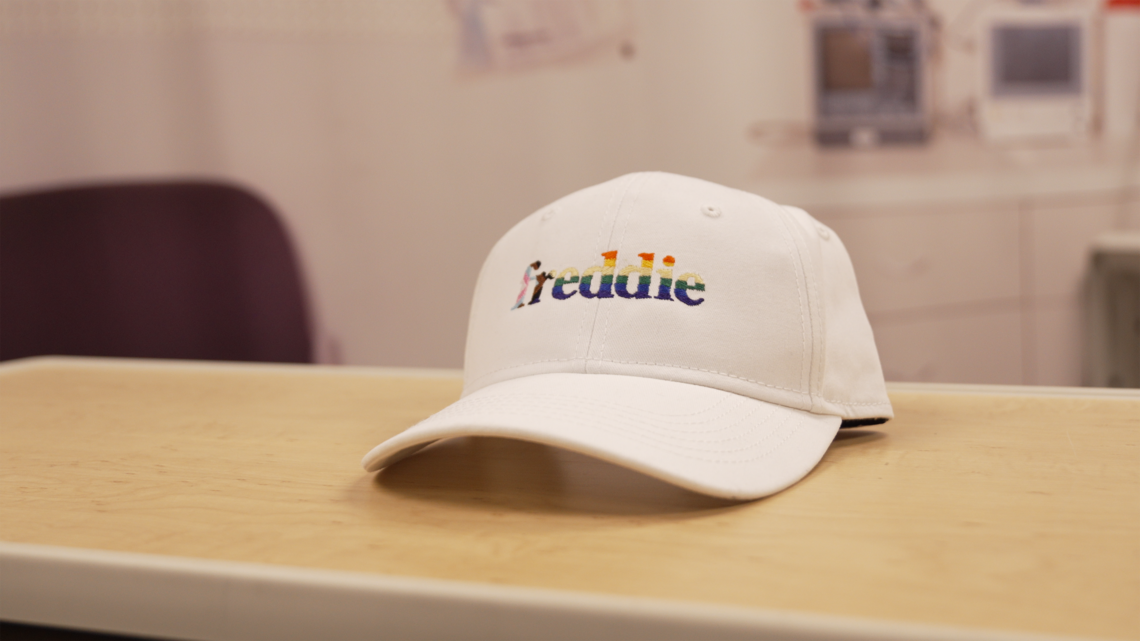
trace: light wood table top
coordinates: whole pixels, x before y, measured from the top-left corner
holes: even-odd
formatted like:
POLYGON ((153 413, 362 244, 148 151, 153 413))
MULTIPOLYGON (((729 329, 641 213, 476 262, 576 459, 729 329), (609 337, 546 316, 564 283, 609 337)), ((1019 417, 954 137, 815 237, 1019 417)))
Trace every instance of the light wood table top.
MULTIPOLYGON (((941 391, 919 385, 891 386, 897 418, 873 429, 843 430, 814 472, 791 489, 760 501, 737 503, 704 497, 598 460, 545 446, 499 439, 447 440, 378 474, 365 473, 358 462, 371 447, 456 400, 462 387, 458 375, 346 368, 48 358, 0 365, 0 538, 11 559, 42 546, 151 555, 205 563, 236 563, 447 581, 525 590, 548 590, 754 610, 1051 635, 1140 639, 1140 396, 1060 390, 1050 396, 984 388, 941 391)), ((9 559, 0 616, 17 619, 20 590, 9 559)))

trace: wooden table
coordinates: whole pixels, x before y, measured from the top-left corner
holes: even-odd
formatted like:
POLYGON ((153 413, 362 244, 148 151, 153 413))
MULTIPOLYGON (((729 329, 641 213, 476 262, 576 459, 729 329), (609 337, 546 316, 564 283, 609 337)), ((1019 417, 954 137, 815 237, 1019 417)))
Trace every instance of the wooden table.
POLYGON ((897 418, 881 427, 843 431, 814 472, 791 489, 760 501, 736 503, 704 497, 587 457, 539 445, 496 439, 448 440, 377 475, 363 473, 358 462, 368 449, 456 399, 462 386, 456 372, 59 358, 6 362, 0 374, 0 619, 158 636, 211 639, 294 638, 1037 638, 1042 635, 1140 639, 1140 393, 1100 390, 891 385, 897 418))

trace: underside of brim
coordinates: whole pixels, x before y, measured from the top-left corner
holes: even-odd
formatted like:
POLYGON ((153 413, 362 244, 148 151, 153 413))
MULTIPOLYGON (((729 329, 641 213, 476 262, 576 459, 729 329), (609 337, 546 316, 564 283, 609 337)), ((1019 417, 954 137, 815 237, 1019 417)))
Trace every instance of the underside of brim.
POLYGON ((880 425, 889 421, 889 417, 878 417, 874 418, 843 419, 840 428, 842 429, 880 425))
POLYGON ((615 463, 694 491, 723 498, 739 500, 755 499, 783 490, 808 474, 822 457, 839 429, 841 417, 814 414, 707 387, 643 377, 593 374, 545 374, 510 380, 480 389, 370 451, 362 463, 367 471, 377 471, 441 439, 463 436, 487 436, 513 438, 557 446, 615 463))

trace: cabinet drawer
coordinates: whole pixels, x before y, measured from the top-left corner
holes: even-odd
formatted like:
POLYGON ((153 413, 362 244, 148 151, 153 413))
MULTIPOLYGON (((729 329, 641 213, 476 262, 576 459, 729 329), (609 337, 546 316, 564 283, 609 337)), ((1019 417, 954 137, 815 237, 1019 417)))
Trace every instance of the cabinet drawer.
POLYGON ((1089 266, 1091 248, 1096 237, 1116 227, 1119 214, 1124 203, 1101 203, 1072 206, 1035 207, 1032 214, 1032 228, 1029 243, 1032 248, 1033 273, 1030 294, 1037 297, 1078 297, 1089 266))
POLYGON ((983 384, 1023 384, 1023 358, 1021 340, 1021 313, 1015 309, 968 315, 901 321, 873 321, 873 329, 886 380, 898 381, 943 382, 983 384))
POLYGON ((981 207, 967 211, 930 211, 917 206, 906 210, 888 210, 880 214, 864 216, 835 216, 822 212, 819 218, 837 232, 851 255, 865 308, 870 313, 937 307, 972 302, 1016 298, 1020 293, 1020 251, 1018 214, 1015 207, 981 207))

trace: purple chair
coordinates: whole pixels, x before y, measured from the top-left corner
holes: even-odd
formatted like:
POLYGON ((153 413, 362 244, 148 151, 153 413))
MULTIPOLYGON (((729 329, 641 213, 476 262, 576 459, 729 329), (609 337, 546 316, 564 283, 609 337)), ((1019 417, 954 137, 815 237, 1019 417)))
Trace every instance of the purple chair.
POLYGON ((311 325, 295 252, 280 219, 264 201, 239 187, 206 182, 174 182, 168 183, 108 184, 0 196, 0 360, 47 354, 279 362, 313 362, 311 325))

